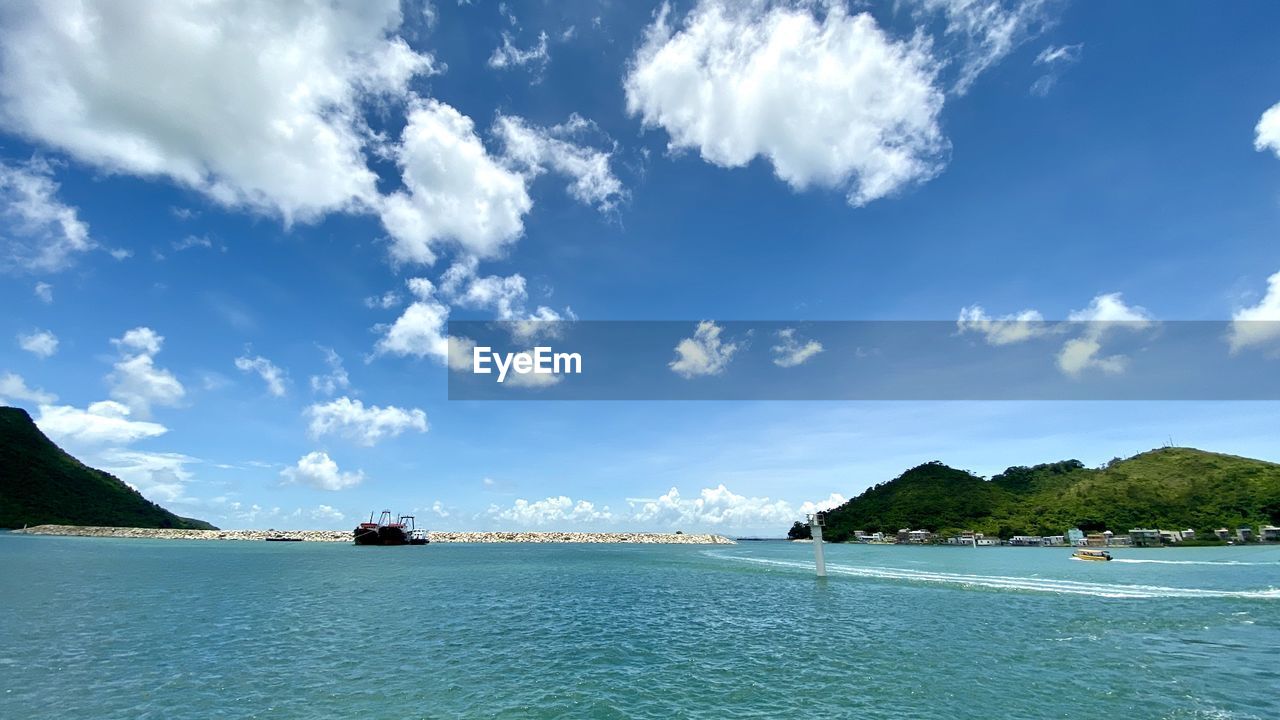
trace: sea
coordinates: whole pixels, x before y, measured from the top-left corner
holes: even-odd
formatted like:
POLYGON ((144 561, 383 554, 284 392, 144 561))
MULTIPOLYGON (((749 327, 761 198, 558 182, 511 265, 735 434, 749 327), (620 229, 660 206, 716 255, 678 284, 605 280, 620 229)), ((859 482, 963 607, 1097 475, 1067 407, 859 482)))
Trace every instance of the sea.
POLYGON ((746 541, 733 546, 443 544, 389 548, 316 543, 200 542, 0 535, 0 718, 954 718, 1274 718, 1280 715, 1280 547, 1117 549, 1110 563, 1072 561, 1069 549, 827 545, 828 578, 815 578, 812 544, 746 541))

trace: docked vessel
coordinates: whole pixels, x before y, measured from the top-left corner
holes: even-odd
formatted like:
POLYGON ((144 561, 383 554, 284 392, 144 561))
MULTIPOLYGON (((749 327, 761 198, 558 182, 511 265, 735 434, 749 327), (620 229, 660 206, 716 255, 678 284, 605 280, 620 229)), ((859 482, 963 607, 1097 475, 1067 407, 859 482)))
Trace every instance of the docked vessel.
POLYGON ((399 545, 424 545, 428 543, 427 531, 416 529, 414 516, 397 516, 393 522, 391 510, 383 510, 376 523, 371 512, 370 520, 359 525, 353 530, 353 540, 356 545, 394 546, 399 545))
POLYGON ((1112 556, 1108 551, 1088 548, 1077 548, 1071 556, 1075 559, 1089 561, 1108 561, 1112 560, 1112 556))

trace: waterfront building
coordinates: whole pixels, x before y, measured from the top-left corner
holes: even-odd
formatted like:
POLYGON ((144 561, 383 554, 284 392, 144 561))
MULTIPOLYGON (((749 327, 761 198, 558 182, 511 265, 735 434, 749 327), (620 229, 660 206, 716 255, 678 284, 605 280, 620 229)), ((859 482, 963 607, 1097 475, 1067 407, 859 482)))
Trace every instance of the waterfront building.
POLYGON ((1196 535, 1196 530, 1188 528, 1181 531, 1182 539, 1185 540, 1191 540, 1195 539, 1196 535))
POLYGON ((988 538, 979 533, 976 539, 976 545, 980 547, 995 546, 999 546, 1000 542, 999 538, 988 538))
POLYGON ((1144 529, 1137 528, 1129 530, 1129 537, 1134 547, 1154 547, 1161 545, 1161 535, 1159 530, 1155 529, 1144 529))
POLYGON ((1259 535, 1262 542, 1280 542, 1280 527, 1270 526, 1261 526, 1259 530, 1259 535))
POLYGON ((1220 528, 1214 531, 1216 536, 1220 540, 1225 541, 1229 540, 1231 535, 1229 530, 1225 528, 1220 528))
POLYGON ((896 538, 896 542, 905 544, 909 542, 911 530, 903 527, 897 531, 896 538))
POLYGON ((1255 538, 1252 528, 1246 527, 1239 527, 1236 532, 1238 541, 1244 543, 1253 542, 1255 538))
POLYGON ((1078 528, 1073 527, 1066 531, 1066 537, 1069 545, 1076 546, 1084 544, 1085 538, 1086 538, 1085 533, 1078 528))
POLYGON ((1014 546, 1041 546, 1043 538, 1040 536, 1031 536, 1015 535, 1010 540, 1010 544, 1014 546))
POLYGON ((1160 542, 1164 544, 1174 544, 1182 541, 1183 537, 1181 533, 1177 531, 1165 531, 1161 530, 1158 531, 1160 542))
POLYGON ((1085 545, 1089 547, 1105 547, 1110 545, 1111 537, 1110 533, 1089 533, 1085 539, 1085 545))
POLYGON ((1046 536, 1042 538, 1042 544, 1046 546, 1061 546, 1066 544, 1066 537, 1062 535, 1056 535, 1054 536, 1046 536))
POLYGON ((915 544, 924 544, 929 543, 932 539, 932 534, 929 530, 911 530, 908 534, 908 542, 915 544))

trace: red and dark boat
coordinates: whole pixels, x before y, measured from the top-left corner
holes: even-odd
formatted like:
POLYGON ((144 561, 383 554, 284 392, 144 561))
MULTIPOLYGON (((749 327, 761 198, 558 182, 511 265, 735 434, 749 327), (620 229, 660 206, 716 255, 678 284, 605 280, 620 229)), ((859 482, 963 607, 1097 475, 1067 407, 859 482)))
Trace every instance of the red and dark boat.
POLYGON ((429 543, 426 530, 417 530, 414 524, 415 520, 414 516, 399 516, 392 520, 393 515, 390 510, 383 510, 376 523, 371 512, 370 520, 357 526, 353 532, 354 544, 359 545, 393 546, 402 545, 421 545, 429 543))

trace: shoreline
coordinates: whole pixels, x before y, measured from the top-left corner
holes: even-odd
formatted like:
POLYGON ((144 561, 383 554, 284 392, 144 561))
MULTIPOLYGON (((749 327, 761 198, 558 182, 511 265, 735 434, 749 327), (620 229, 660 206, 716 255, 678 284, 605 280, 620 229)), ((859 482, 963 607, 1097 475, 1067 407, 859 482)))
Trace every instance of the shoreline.
MULTIPOLYGON (((352 532, 344 530, 198 530, 153 528, 131 528, 45 524, 9 531, 15 534, 57 536, 173 540, 228 541, 265 541, 269 538, 293 539, 309 542, 353 543, 352 532)), ((547 543, 731 545, 737 542, 721 535, 641 532, 598 532, 432 531, 427 534, 431 543, 547 543)))

